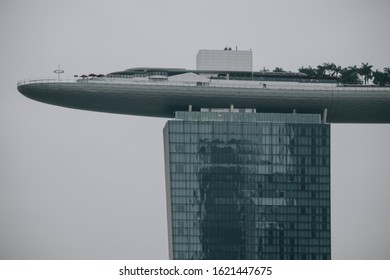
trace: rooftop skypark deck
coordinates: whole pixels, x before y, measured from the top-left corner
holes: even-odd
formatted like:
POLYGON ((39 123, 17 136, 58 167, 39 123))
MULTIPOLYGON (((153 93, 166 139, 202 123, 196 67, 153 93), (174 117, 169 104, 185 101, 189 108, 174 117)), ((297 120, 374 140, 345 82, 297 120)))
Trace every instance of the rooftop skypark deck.
POLYGON ((55 78, 46 78, 28 79, 22 80, 17 83, 17 88, 31 84, 44 84, 48 83, 63 84, 69 83, 124 84, 167 85, 200 86, 246 88, 281 89, 320 90, 324 90, 332 88, 337 88, 337 90, 354 91, 390 91, 389 85, 384 87, 372 85, 367 86, 363 85, 350 85, 338 84, 333 80, 322 80, 295 78, 276 76, 259 76, 251 78, 247 77, 229 76, 223 76, 219 75, 205 78, 199 74, 189 71, 185 74, 195 74, 190 78, 188 77, 178 78, 184 74, 170 75, 166 72, 149 72, 141 74, 110 74, 99 77, 94 76, 90 77, 80 77, 76 76, 72 78, 59 79, 55 78))
POLYGON ((45 103, 83 110, 144 116, 172 118, 176 112, 189 110, 198 111, 202 108, 254 108, 259 113, 291 113, 322 114, 324 122, 335 123, 390 123, 390 86, 386 87, 338 84, 338 76, 324 75, 316 77, 301 73, 281 71, 252 71, 252 51, 221 51, 201 50, 197 58, 197 70, 189 70, 178 68, 158 68, 144 67, 132 68, 103 75, 95 74, 76 76, 72 79, 61 79, 60 74, 64 71, 57 69, 58 79, 43 79, 23 80, 18 83, 18 90, 27 97, 45 103))
POLYGON ((76 78, 67 80, 61 79, 38 79, 19 81, 18 90, 26 96, 32 99, 50 104, 79 109, 113 113, 159 117, 173 117, 175 111, 186 110, 191 106, 194 111, 204 107, 223 108, 229 108, 232 104, 237 108, 256 108, 257 112, 274 113, 289 113, 294 112, 323 114, 325 122, 346 123, 390 123, 390 87, 363 86, 357 87, 340 86, 333 82, 300 82, 295 79, 285 80, 266 79, 260 80, 247 80, 233 79, 230 75, 223 79, 206 77, 199 73, 187 72, 174 75, 165 75, 163 71, 158 71, 125 75, 114 73, 101 77, 76 78))

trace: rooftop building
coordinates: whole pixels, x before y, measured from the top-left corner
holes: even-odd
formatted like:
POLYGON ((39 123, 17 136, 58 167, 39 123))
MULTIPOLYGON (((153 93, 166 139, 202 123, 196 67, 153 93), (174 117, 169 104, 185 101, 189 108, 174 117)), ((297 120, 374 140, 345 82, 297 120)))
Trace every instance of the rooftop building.
POLYGON ((196 60, 196 70, 207 71, 211 70, 234 71, 242 71, 253 72, 252 51, 235 50, 231 50, 231 48, 225 48, 225 50, 200 50, 197 55, 196 60))

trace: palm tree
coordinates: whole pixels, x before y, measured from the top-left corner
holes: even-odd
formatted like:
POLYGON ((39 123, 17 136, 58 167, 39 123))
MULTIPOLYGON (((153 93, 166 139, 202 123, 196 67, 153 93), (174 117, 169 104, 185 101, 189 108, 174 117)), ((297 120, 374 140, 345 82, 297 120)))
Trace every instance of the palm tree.
POLYGON ((385 67, 384 69, 384 73, 388 74, 389 76, 390 74, 390 67, 385 67))
POLYGON ((314 77, 316 76, 316 72, 315 69, 314 69, 310 66, 306 67, 308 68, 301 66, 298 70, 298 72, 303 73, 310 77, 314 77))
POLYGON ((339 77, 341 73, 342 69, 342 67, 340 66, 335 66, 334 71, 333 69, 334 72, 332 76, 335 75, 337 77, 339 77))
POLYGON ((364 80, 364 84, 366 85, 368 81, 372 78, 372 69, 370 68, 374 67, 368 63, 362 63, 362 65, 358 70, 358 74, 362 76, 363 76, 364 80))
POLYGON ((377 70, 373 72, 373 76, 374 78, 373 82, 375 85, 382 86, 387 86, 385 85, 390 84, 390 75, 386 73, 388 71, 382 72, 378 70, 377 70))
POLYGON ((322 65, 318 65, 316 71, 316 76, 319 78, 324 78, 326 75, 326 70, 324 66, 322 65))
POLYGON ((322 65, 324 69, 326 74, 329 76, 334 76, 335 72, 336 67, 337 68, 335 64, 333 63, 325 63, 322 65))
POLYGON ((276 68, 272 71, 275 72, 287 72, 283 70, 284 69, 280 67, 274 67, 276 68))
POLYGON ((343 68, 341 71, 341 75, 339 79, 339 82, 342 84, 361 84, 361 81, 358 76, 358 68, 355 66, 350 66, 346 68, 343 68))

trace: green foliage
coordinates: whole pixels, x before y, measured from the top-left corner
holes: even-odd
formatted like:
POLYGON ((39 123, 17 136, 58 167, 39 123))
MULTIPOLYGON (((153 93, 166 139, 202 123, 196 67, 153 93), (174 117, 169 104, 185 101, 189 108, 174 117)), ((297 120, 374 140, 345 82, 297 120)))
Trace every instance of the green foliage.
POLYGON ((358 73, 358 68, 355 66, 350 66, 346 68, 344 68, 342 69, 340 74, 341 74, 339 79, 338 82, 342 84, 362 84, 362 82, 359 78, 358 73))
POLYGON ((339 75, 341 71, 341 67, 339 66, 337 66, 333 63, 324 63, 322 66, 325 71, 326 75, 332 77, 338 76, 338 73, 339 75))
POLYGON ((284 69, 280 67, 274 67, 276 68, 272 71, 275 72, 287 72, 283 70, 284 69))
POLYGON ((301 66, 298 70, 299 72, 305 74, 310 77, 316 77, 316 73, 315 69, 314 69, 310 66, 306 67, 308 68, 301 66))
POLYGON ((389 85, 390 83, 390 71, 387 70, 390 70, 387 66, 387 68, 384 68, 384 72, 382 72, 378 70, 374 71, 373 74, 374 79, 373 82, 375 85, 382 86, 389 85))
POLYGON ((316 74, 318 78, 326 78, 327 76, 326 72, 326 68, 322 65, 318 65, 316 70, 316 74))
POLYGON ((363 78, 365 86, 366 85, 368 81, 372 78, 372 69, 370 68, 374 67, 368 63, 362 63, 362 65, 358 70, 358 74, 362 76, 363 78))
POLYGON ((342 69, 341 67, 336 65, 333 63, 325 63, 321 65, 318 65, 315 69, 310 66, 306 67, 301 67, 297 70, 301 73, 303 73, 310 77, 317 78, 324 78, 322 79, 330 78, 339 77, 340 74, 342 69))
MULTIPOLYGON (((298 69, 298 72, 305 74, 309 77, 316 79, 322 79, 337 78, 338 83, 343 84, 349 84, 356 85, 363 84, 367 85, 373 78, 373 83, 378 86, 386 86, 390 85, 390 67, 385 67, 382 72, 378 70, 374 71, 372 69, 373 66, 368 63, 363 63, 359 68, 355 65, 342 68, 333 63, 323 63, 322 65, 318 65, 315 69, 310 66, 306 67, 303 66, 298 69)), ((277 67, 274 71, 275 73, 277 68, 283 70, 282 68, 277 67)))

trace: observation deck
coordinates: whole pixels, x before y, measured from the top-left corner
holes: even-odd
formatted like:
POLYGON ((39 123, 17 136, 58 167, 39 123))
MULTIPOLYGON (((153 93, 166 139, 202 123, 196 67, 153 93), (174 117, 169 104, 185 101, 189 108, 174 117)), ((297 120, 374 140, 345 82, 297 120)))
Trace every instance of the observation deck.
POLYGON ((20 81, 17 86, 19 91, 25 96, 38 101, 59 106, 92 111, 156 117, 173 117, 176 111, 188 110, 189 106, 195 111, 205 107, 214 108, 228 108, 232 105, 237 108, 255 108, 257 112, 272 113, 289 113, 294 112, 316 114, 322 114, 326 122, 333 123, 390 123, 390 87, 362 86, 339 86, 333 83, 299 82, 295 80, 281 82, 270 80, 230 80, 207 78, 194 74, 195 79, 173 79, 181 75, 175 75, 171 77, 163 72, 154 71, 149 74, 113 75, 99 77, 64 79, 33 79, 20 81))

